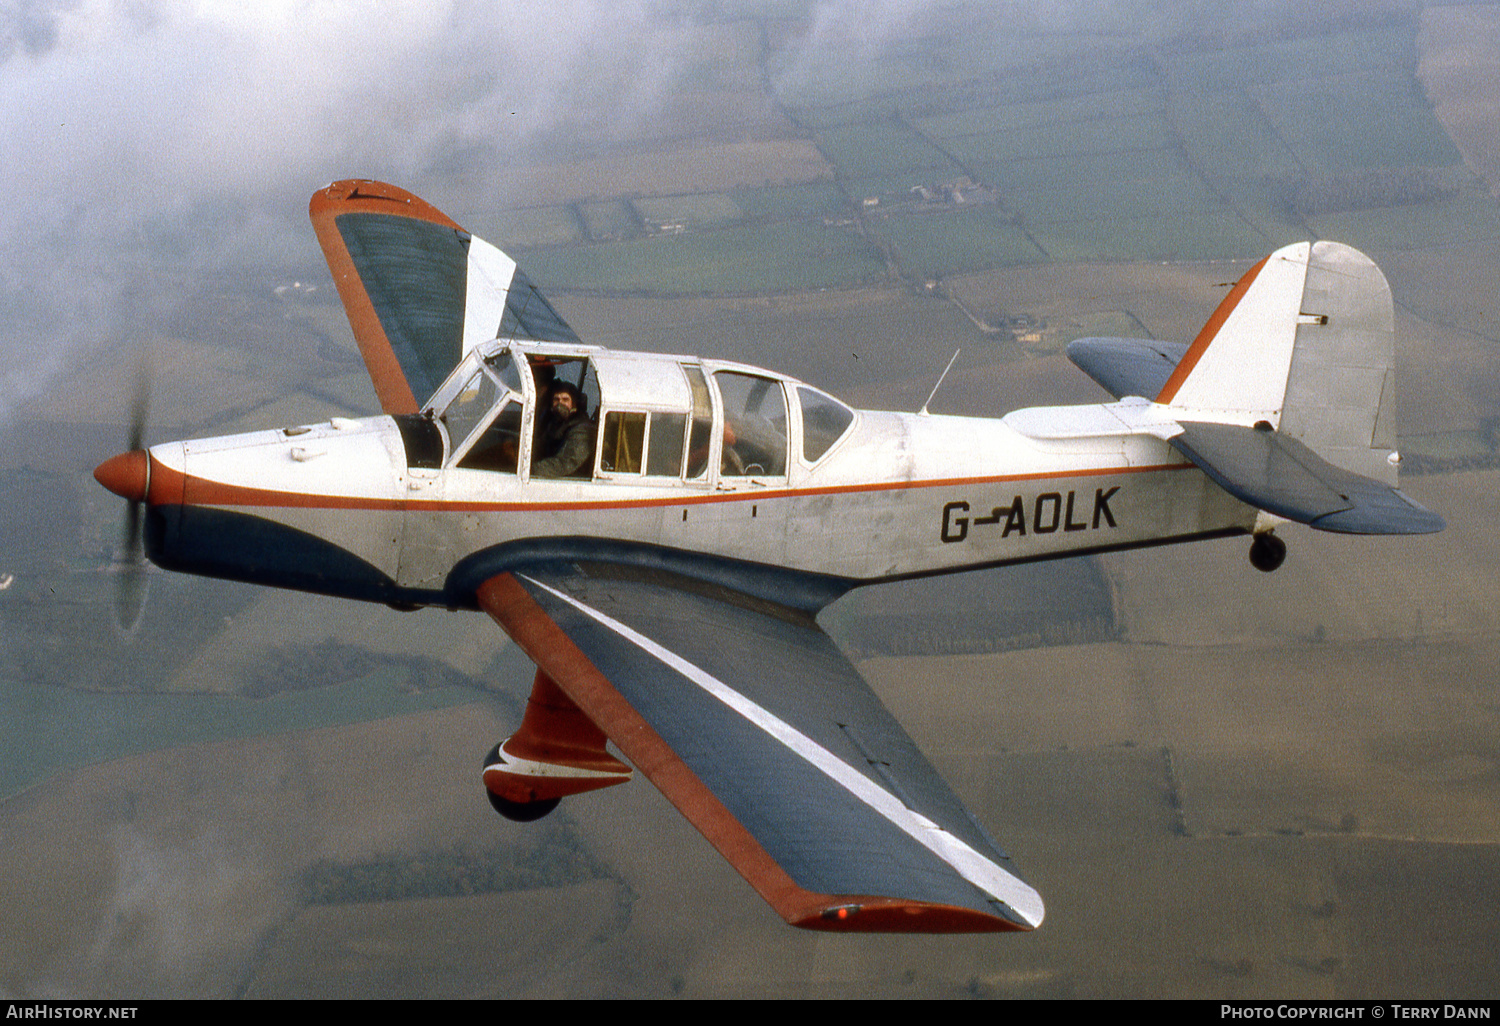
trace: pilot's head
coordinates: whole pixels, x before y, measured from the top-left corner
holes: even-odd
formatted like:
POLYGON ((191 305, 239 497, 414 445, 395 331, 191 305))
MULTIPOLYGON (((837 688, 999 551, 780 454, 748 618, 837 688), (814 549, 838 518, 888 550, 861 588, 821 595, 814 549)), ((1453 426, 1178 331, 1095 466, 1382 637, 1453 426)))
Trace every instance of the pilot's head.
POLYGON ((554 415, 562 419, 567 419, 583 411, 584 401, 583 395, 577 387, 567 382, 555 382, 552 387, 551 404, 551 409, 554 415))

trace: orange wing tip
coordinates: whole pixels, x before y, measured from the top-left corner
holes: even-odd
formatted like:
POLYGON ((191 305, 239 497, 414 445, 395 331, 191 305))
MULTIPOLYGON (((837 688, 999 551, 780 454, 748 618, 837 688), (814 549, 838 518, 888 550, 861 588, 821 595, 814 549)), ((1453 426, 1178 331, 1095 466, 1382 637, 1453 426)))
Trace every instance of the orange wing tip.
POLYGON ((354 211, 394 214, 440 224, 462 231, 462 227, 423 199, 398 186, 374 180, 350 179, 335 182, 315 192, 309 201, 309 215, 316 222, 321 215, 354 211))
POLYGON ((829 932, 894 933, 973 933, 1028 932, 1035 927, 998 916, 956 906, 882 898, 870 898, 819 907, 798 918, 788 918, 788 922, 799 928, 829 932))

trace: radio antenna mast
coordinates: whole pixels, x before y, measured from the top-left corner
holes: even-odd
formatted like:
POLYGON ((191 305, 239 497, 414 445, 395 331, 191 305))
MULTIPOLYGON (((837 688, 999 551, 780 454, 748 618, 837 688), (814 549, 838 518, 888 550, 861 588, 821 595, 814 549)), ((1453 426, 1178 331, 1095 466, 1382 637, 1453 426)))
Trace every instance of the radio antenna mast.
POLYGON ((932 399, 940 387, 957 358, 961 352, 961 348, 955 351, 931 392, 923 406, 919 412, 919 416, 925 417, 930 415, 928 408, 932 399))

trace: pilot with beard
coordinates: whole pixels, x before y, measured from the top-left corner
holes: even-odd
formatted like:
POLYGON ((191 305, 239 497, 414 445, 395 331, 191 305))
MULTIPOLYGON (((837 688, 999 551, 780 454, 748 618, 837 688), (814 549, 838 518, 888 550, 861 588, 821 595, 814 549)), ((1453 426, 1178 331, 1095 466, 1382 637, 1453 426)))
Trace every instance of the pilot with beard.
POLYGON ((566 382, 554 382, 551 388, 550 407, 535 441, 535 451, 539 457, 533 461, 532 476, 542 478, 558 478, 574 476, 587 476, 593 453, 594 436, 592 423, 586 415, 586 400, 578 387, 566 382))

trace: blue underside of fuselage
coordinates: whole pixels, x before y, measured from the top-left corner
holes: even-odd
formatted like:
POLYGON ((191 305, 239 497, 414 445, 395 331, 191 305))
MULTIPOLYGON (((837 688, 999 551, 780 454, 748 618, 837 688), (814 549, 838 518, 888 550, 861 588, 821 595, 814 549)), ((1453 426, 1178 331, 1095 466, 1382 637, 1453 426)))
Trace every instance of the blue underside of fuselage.
MULTIPOLYGON (((476 590, 493 576, 534 566, 584 562, 605 563, 719 588, 795 610, 814 614, 853 588, 881 582, 835 577, 638 542, 575 536, 521 539, 492 546, 463 557, 449 572, 441 589, 406 588, 376 566, 325 539, 250 513, 202 506, 151 506, 146 517, 146 550, 152 562, 169 570, 369 602, 378 602, 405 609, 427 606, 477 610, 476 590)), ((1134 548, 1243 534, 1239 527, 1186 535, 1140 540, 1061 553, 934 570, 881 579, 887 581, 1134 548)))
POLYGON ((147 514, 146 545, 151 562, 174 571, 401 607, 432 606, 478 609, 474 593, 483 582, 498 574, 540 564, 597 562, 636 567, 645 574, 660 573, 730 588, 745 595, 808 611, 819 610, 858 583, 853 581, 639 543, 584 537, 529 538, 493 546, 464 557, 449 573, 442 589, 407 589, 371 563, 320 537, 250 513, 198 506, 154 506, 147 514))
POLYGON ((402 588, 389 575, 349 551, 309 533, 248 513, 196 506, 154 506, 147 512, 145 537, 148 556, 156 564, 169 570, 358 600, 409 606, 445 603, 442 593, 402 588))

